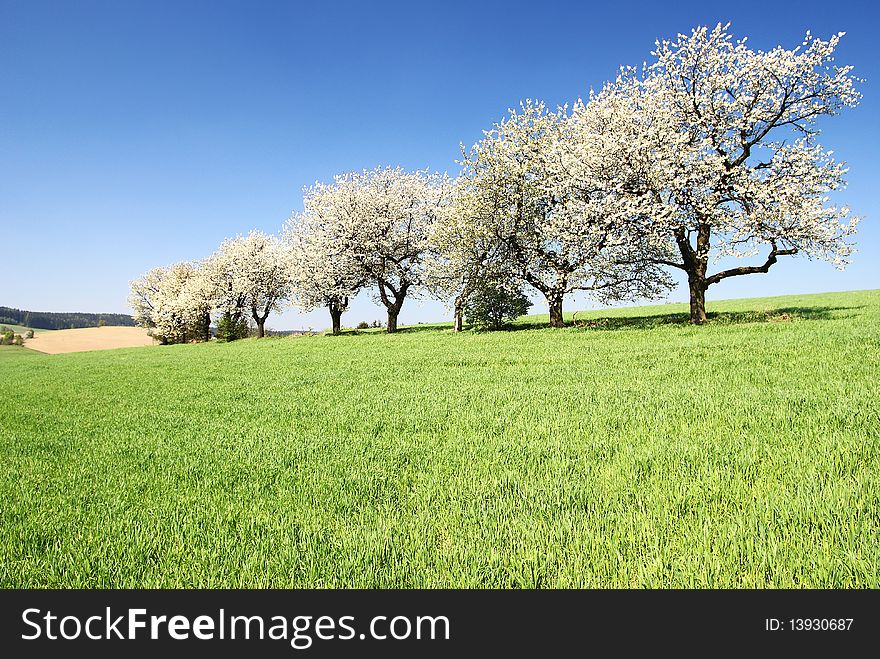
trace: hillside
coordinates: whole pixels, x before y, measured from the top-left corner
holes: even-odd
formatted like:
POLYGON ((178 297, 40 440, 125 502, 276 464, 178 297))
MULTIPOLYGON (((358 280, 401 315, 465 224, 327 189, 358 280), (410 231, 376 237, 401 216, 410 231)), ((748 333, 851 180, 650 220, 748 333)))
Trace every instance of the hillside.
POLYGON ((25 343, 25 348, 48 354, 55 354, 125 348, 153 345, 158 343, 149 336, 145 328, 131 327, 101 326, 97 327, 38 332, 32 339, 28 339, 25 343))
POLYGON ((556 330, 537 328, 538 317, 524 319, 516 331, 453 334, 448 328, 419 326, 393 336, 377 333, 263 339, 51 356, 21 350, 0 360, 0 380, 13 384, 14 404, 0 406, 0 445, 3 451, 0 520, 0 585, 7 587, 880 587, 880 290, 716 302, 704 328, 683 323, 684 304, 576 314, 579 326, 556 330))
POLYGON ((131 315, 123 314, 90 313, 80 312, 37 312, 8 307, 0 307, 0 324, 25 326, 29 328, 54 330, 96 327, 101 323, 113 326, 135 326, 131 315))

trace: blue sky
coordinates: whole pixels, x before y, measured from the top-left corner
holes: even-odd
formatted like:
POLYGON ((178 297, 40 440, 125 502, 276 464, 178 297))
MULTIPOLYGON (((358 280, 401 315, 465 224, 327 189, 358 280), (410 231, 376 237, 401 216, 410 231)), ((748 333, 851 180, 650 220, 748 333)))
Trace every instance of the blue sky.
MULTIPOLYGON (((470 144, 522 98, 540 98, 553 105, 573 100, 614 75, 619 66, 649 59, 654 40, 722 20, 757 48, 798 45, 806 29, 822 37, 846 30, 837 58, 866 79, 862 104, 827 122, 821 142, 850 164, 849 189, 837 197, 864 217, 854 264, 841 273, 824 263, 786 258, 767 275, 732 278, 710 289, 710 299, 880 287, 880 205, 877 200, 880 61, 876 47, 880 11, 867 2, 590 3, 586 2, 301 3, 291 2, 52 2, 0 0, 0 265, 0 304, 36 310, 127 312, 128 281, 154 266, 206 256, 226 237, 256 228, 275 233, 293 209, 301 209, 303 186, 344 171, 388 164, 455 172, 460 142, 470 144)), ((407 301, 400 320, 404 323, 438 320, 446 315, 442 303, 407 301)), ((268 323, 274 328, 326 327, 327 312, 300 315, 290 311, 268 323)), ((383 309, 362 294, 343 321, 383 319, 383 309)), ((580 299, 567 303, 567 309, 586 307, 590 302, 580 299)), ((679 287, 668 299, 686 300, 686 291, 679 287)))

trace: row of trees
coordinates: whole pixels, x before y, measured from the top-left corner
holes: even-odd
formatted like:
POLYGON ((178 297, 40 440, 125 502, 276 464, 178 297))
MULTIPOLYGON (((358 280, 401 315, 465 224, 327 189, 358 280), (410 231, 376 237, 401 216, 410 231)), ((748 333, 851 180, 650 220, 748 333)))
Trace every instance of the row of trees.
POLYGON ((704 323, 707 288, 732 276, 767 272, 783 256, 801 254, 845 266, 857 222, 848 209, 830 204, 828 194, 844 187, 845 168, 816 143, 818 121, 860 101, 851 67, 835 66, 832 56, 842 34, 825 41, 810 35, 795 49, 751 50, 721 25, 657 43, 653 62, 640 69, 623 68, 615 80, 570 108, 549 109, 541 102, 526 101, 464 153, 459 177, 389 168, 345 174, 306 189, 302 212, 290 218, 277 238, 256 232, 226 242, 205 262, 155 270, 132 285, 136 320, 172 341, 205 335, 212 310, 232 320, 250 315, 262 336, 265 319, 286 300, 305 310, 327 307, 336 333, 351 298, 368 287, 388 312, 387 330, 394 333, 404 301, 415 295, 431 295, 452 304, 457 331, 469 300, 478 293, 517 296, 526 285, 546 298, 552 327, 563 326, 563 299, 573 291, 586 291, 602 302, 661 297, 674 284, 670 271, 681 270, 689 282, 691 323, 704 323), (764 253, 759 263, 710 272, 709 263, 727 257, 751 257, 764 253))
POLYGON ((165 344, 209 339, 212 314, 218 314, 218 337, 229 340, 243 337, 248 328, 248 321, 252 320, 260 337, 264 337, 266 322, 271 312, 279 310, 290 296, 291 286, 289 255, 277 237, 254 231, 248 235, 225 240, 214 254, 199 262, 178 263, 166 268, 155 268, 131 283, 130 305, 134 311, 133 317, 138 325, 150 328, 150 333, 165 344))
POLYGON ((102 322, 106 325, 130 326, 134 324, 131 316, 124 314, 114 314, 71 312, 37 312, 8 307, 0 306, 0 323, 16 324, 39 329, 49 329, 53 330, 79 328, 94 327, 100 326, 102 322))

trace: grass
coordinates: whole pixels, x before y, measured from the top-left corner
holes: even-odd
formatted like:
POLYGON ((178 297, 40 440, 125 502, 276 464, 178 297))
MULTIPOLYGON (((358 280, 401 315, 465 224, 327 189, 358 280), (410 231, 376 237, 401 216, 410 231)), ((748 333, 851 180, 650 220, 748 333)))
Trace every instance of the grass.
MULTIPOLYGON (((0 323, 0 326, 5 327, 13 331, 14 333, 24 335, 30 328, 26 326, 19 325, 6 323, 0 323)), ((33 329, 34 333, 39 333, 52 331, 54 330, 38 329, 33 329)))
POLYGON ((709 326, 688 327, 680 304, 576 314, 576 328, 540 329, 541 317, 525 318, 514 331, 453 335, 449 329, 417 327, 393 336, 374 334, 280 338, 49 356, 21 351, 0 361, 0 381, 15 384, 0 411, 0 445, 3 453, 0 522, 0 586, 16 587, 880 587, 880 291, 714 302, 709 326))
MULTIPOLYGON (((33 351, 20 346, 10 345, 2 345, 0 348, 0 362, 4 362, 8 360, 27 360, 31 356, 37 354, 33 351)), ((3 413, 0 411, 0 421, 3 417, 3 413)), ((2 372, 0 372, 0 376, 2 376, 2 372)), ((2 426, 0 426, 0 430, 2 430, 2 426)), ((7 383, 3 381, 5 385, 7 383)))

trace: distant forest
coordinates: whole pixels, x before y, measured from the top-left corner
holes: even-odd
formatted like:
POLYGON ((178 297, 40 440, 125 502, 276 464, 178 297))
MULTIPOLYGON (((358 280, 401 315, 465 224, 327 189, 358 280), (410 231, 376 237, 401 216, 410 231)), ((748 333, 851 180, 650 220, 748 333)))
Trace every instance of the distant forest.
POLYGON ((131 315, 121 314, 89 313, 74 312, 70 313, 42 312, 36 312, 0 306, 0 323, 20 325, 35 329, 49 329, 53 330, 78 328, 95 327, 101 324, 116 326, 135 326, 131 315))

